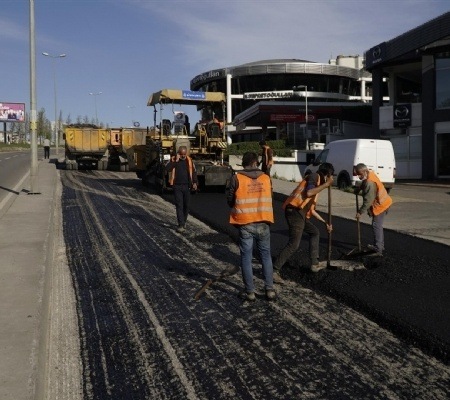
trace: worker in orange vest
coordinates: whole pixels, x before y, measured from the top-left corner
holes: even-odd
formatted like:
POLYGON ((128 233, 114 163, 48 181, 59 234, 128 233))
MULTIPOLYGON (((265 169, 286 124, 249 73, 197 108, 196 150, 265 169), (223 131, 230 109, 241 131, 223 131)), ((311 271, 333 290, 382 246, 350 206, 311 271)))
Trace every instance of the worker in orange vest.
POLYGON ((384 232, 383 228, 384 218, 393 202, 383 184, 375 172, 371 170, 369 170, 365 164, 361 163, 355 166, 355 172, 362 181, 360 188, 364 202, 357 212, 356 219, 359 220, 364 212, 366 212, 372 217, 373 245, 367 245, 369 249, 374 251, 373 256, 382 256, 384 249, 384 232))
POLYGON ((309 250, 311 262, 311 272, 318 272, 327 266, 319 263, 319 248, 320 234, 319 229, 310 221, 311 215, 325 224, 328 232, 331 232, 332 228, 316 211, 315 208, 318 198, 320 192, 332 185, 333 180, 334 168, 331 163, 323 163, 319 167, 317 172, 306 176, 299 184, 285 201, 283 205, 285 216, 289 229, 289 241, 279 254, 274 263, 274 282, 278 284, 285 283, 280 274, 281 269, 286 262, 298 249, 304 232, 309 235, 309 250))
POLYGON ((255 152, 247 152, 243 155, 242 162, 243 170, 237 172, 231 179, 227 195, 227 201, 231 209, 229 222, 239 229, 239 243, 242 275, 245 291, 242 295, 245 301, 252 301, 256 300, 252 263, 253 245, 255 240, 262 264, 266 299, 273 300, 277 297, 273 287, 273 269, 271 253, 270 226, 274 221, 272 198, 272 183, 270 177, 257 168, 258 156, 255 152))
POLYGON ((178 226, 176 231, 181 232, 184 231, 189 212, 189 206, 191 191, 196 191, 198 182, 195 166, 191 158, 187 154, 187 146, 180 146, 176 155, 172 157, 170 162, 166 165, 166 172, 171 173, 170 178, 170 185, 172 185, 175 201, 178 226))

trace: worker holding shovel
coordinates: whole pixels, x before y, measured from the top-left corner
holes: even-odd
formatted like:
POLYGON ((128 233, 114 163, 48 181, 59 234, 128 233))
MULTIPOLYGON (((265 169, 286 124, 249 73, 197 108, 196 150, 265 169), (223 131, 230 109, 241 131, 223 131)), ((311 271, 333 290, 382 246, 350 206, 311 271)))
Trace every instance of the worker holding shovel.
POLYGON ((312 173, 304 178, 297 187, 286 200, 283 205, 284 210, 289 229, 289 240, 287 244, 281 251, 274 263, 274 283, 282 284, 284 282, 280 275, 281 269, 287 260, 296 252, 300 245, 303 232, 306 232, 309 236, 309 250, 311 261, 311 271, 317 272, 327 266, 319 263, 319 245, 320 235, 319 230, 315 225, 310 222, 310 217, 313 216, 326 225, 328 232, 331 232, 332 228, 315 210, 315 206, 320 192, 332 185, 333 180, 334 168, 331 163, 323 163, 319 167, 316 173, 312 173))
POLYGON ((364 202, 356 214, 357 221, 366 210, 372 218, 373 239, 374 243, 373 245, 367 245, 369 249, 374 251, 373 256, 382 256, 384 249, 384 235, 383 226, 384 218, 387 213, 389 208, 392 204, 392 199, 388 194, 383 184, 380 180, 375 172, 371 170, 369 170, 365 164, 361 163, 355 166, 355 171, 356 173, 362 181, 361 188, 360 188, 364 202))

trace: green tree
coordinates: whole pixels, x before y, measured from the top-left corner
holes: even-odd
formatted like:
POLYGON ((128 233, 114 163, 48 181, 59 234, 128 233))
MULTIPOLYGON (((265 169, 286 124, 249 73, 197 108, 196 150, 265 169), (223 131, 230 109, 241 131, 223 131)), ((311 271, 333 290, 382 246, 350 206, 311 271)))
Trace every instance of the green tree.
POLYGON ((43 144, 42 143, 45 138, 51 138, 51 123, 47 118, 45 114, 45 110, 46 109, 42 108, 38 111, 37 118, 37 139, 39 144, 43 144))

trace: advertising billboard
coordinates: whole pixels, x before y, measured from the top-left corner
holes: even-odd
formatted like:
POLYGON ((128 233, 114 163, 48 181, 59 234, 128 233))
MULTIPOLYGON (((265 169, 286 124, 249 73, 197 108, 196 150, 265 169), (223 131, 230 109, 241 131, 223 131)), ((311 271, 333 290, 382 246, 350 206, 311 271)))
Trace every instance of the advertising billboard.
POLYGON ((25 103, 12 103, 0 102, 0 122, 25 122, 25 103))

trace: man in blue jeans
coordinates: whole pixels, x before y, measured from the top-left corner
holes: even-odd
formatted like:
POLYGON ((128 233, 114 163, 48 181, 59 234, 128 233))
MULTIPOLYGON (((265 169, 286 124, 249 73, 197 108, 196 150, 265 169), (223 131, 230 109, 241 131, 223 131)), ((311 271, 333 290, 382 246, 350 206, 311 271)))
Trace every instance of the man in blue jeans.
POLYGON ((252 301, 256 300, 252 264, 254 240, 261 258, 266 298, 268 300, 273 300, 277 297, 273 287, 273 271, 270 242, 270 224, 274 222, 272 199, 272 185, 270 177, 258 169, 258 155, 253 152, 248 152, 243 155, 242 162, 243 169, 232 176, 227 196, 227 201, 231 209, 229 222, 239 229, 239 246, 240 250, 242 275, 245 288, 243 295, 245 300, 252 301))

